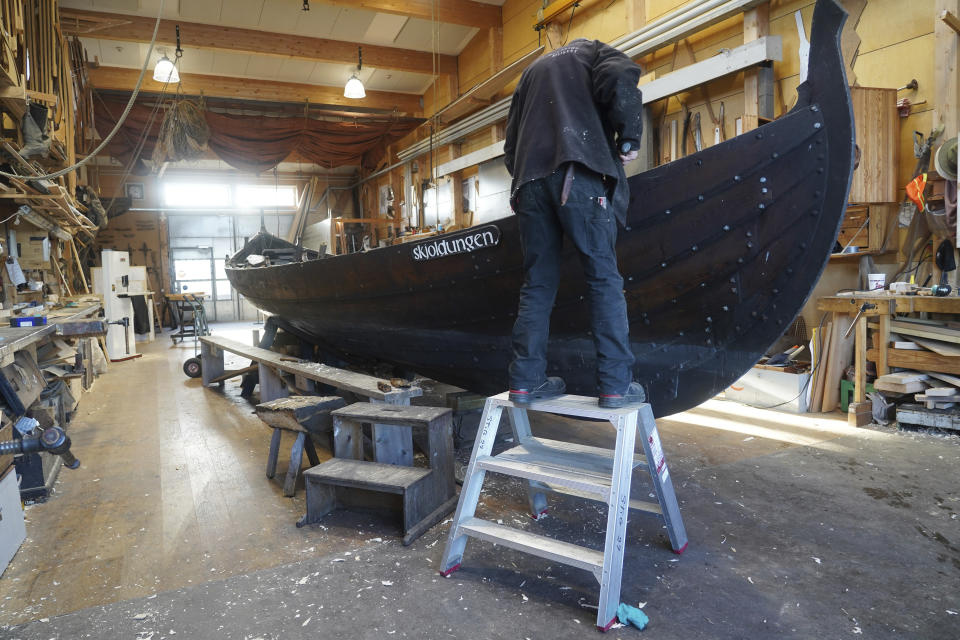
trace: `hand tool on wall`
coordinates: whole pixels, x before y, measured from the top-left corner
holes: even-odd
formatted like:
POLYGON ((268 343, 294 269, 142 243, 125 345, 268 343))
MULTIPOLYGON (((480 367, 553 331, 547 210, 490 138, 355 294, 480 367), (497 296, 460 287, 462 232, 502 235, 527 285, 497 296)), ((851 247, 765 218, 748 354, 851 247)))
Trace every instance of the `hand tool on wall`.
POLYGON ((714 144, 718 144, 725 139, 725 125, 724 121, 725 111, 725 106, 723 102, 720 102, 719 113, 715 122, 714 135, 714 144))
POLYGON ((695 112, 693 116, 692 133, 695 150, 698 152, 702 151, 703 147, 701 124, 701 117, 699 112, 695 112))

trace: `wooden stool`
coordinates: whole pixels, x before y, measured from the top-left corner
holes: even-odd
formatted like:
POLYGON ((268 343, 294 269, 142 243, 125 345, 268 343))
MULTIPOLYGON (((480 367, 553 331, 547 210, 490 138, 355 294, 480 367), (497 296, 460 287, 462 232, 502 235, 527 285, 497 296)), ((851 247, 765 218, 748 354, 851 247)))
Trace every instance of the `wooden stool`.
MULTIPOLYGON (((306 488, 306 513, 297 526, 315 523, 340 504, 371 503, 361 495, 368 492, 399 494, 403 516, 403 545, 408 545, 453 510, 457 501, 453 469, 452 412, 449 408, 392 405, 373 403, 357 403, 332 412, 334 431, 334 458, 304 472, 306 488), (427 437, 427 453, 429 468, 364 461, 361 424, 366 422, 379 425, 425 429, 427 437)), ((391 456, 389 451, 380 452, 376 446, 377 455, 391 456)))
POLYGON ((291 497, 295 495, 296 478, 302 462, 302 457, 305 450, 311 466, 319 465, 319 461, 314 444, 314 438, 323 436, 325 440, 324 444, 331 442, 332 425, 331 412, 346 405, 344 399, 337 396, 324 397, 316 396, 293 396, 274 400, 257 405, 256 414, 273 430, 266 469, 266 476, 271 479, 275 476, 280 446, 282 431, 289 431, 297 434, 291 450, 290 461, 283 488, 284 496, 291 497))

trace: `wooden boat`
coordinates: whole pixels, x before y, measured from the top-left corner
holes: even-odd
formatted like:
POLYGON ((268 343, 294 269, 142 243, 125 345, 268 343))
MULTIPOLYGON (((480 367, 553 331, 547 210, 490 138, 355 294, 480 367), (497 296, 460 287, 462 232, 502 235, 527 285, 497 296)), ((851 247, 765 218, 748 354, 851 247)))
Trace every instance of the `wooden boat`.
MULTIPOLYGON (((748 370, 791 323, 810 294, 828 260, 845 209, 854 165, 854 121, 838 38, 846 15, 834 0, 819 0, 814 11, 808 80, 799 87, 797 104, 789 113, 746 134, 630 178, 631 200, 626 228, 620 231, 617 249, 625 285, 636 379, 642 382, 657 415, 667 415, 695 406, 722 390, 748 370)), ((282 248, 283 240, 261 237, 234 257, 226 271, 233 287, 258 307, 280 316, 288 325, 339 358, 356 362, 386 362, 487 395, 507 389, 507 366, 511 356, 510 336, 522 280, 520 247, 515 217, 507 216, 486 225, 411 243, 346 255, 258 268, 243 267, 245 257, 266 241, 282 248)), ((562 283, 552 318, 548 374, 564 376, 570 393, 595 394, 594 349, 590 336, 585 282, 573 250, 564 253, 562 283)))

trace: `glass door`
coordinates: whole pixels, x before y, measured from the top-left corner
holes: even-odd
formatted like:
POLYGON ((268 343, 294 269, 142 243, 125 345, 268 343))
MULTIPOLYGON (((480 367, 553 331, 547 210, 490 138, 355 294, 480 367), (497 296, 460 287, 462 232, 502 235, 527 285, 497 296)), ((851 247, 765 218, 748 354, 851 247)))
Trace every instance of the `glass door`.
MULTIPOLYGON (((212 246, 200 247, 177 247, 171 248, 174 276, 174 287, 176 292, 187 293, 205 294, 208 301, 232 300, 232 291, 224 269, 224 258, 215 259, 212 246)), ((211 321, 218 321, 217 304, 206 304, 211 321)))

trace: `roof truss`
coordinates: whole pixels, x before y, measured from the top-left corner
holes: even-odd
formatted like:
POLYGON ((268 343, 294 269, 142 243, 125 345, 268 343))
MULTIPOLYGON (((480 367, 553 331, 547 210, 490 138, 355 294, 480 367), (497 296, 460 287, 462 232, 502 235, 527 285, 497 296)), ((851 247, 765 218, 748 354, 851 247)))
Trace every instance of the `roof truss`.
MULTIPOLYGON (((258 30, 162 19, 158 32, 158 42, 169 46, 176 42, 175 26, 181 26, 181 39, 184 46, 200 49, 257 55, 276 56, 322 62, 355 64, 357 60, 357 43, 258 30)), ((89 11, 61 7, 61 27, 66 34, 128 42, 147 43, 151 40, 156 19, 148 17, 89 11)), ((434 73, 433 55, 428 52, 374 45, 363 44, 363 61, 370 67, 427 74, 434 73)), ((439 55, 437 71, 442 74, 456 74, 457 64, 455 56, 439 55)))

